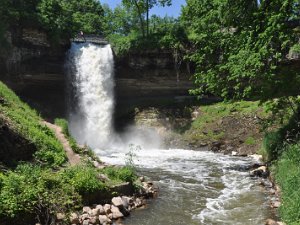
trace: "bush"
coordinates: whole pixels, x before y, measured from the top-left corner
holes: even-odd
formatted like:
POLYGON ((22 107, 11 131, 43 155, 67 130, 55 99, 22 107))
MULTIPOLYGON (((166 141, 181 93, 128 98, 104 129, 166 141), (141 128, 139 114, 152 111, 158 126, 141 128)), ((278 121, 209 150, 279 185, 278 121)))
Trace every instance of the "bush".
POLYGON ((137 177, 135 173, 133 168, 129 166, 121 167, 116 167, 110 166, 112 167, 107 167, 101 171, 105 174, 109 176, 108 177, 112 180, 116 180, 129 182, 133 183, 137 178, 137 177))
POLYGON ((67 169, 62 172, 62 176, 64 181, 71 184, 75 189, 77 191, 81 194, 91 193, 93 192, 100 191, 104 191, 106 188, 105 184, 98 179, 98 171, 94 168, 90 166, 86 165, 79 165, 77 166, 71 167, 67 169))
POLYGON ((63 182, 59 173, 55 173, 48 169, 44 169, 39 166, 35 166, 28 164, 24 164, 17 167, 16 171, 11 171, 6 174, 1 176, 1 180, 2 186, 0 194, 0 213, 1 217, 16 218, 25 213, 36 215, 39 221, 48 219, 55 216, 57 212, 68 212, 69 209, 80 203, 80 197, 70 183, 63 182))

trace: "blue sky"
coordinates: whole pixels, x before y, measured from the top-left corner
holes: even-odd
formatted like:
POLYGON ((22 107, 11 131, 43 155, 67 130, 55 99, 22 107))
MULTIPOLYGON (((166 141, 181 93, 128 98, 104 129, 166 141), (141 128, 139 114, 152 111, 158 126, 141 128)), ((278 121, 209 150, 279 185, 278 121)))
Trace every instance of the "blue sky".
MULTIPOLYGON (((163 17, 166 15, 170 16, 177 17, 180 15, 181 7, 181 5, 185 4, 186 1, 184 0, 173 0, 172 2, 172 6, 168 7, 155 7, 150 11, 150 15, 155 14, 163 17)), ((101 0, 100 1, 103 5, 104 3, 108 4, 111 8, 117 7, 116 6, 121 3, 122 0, 101 0)))

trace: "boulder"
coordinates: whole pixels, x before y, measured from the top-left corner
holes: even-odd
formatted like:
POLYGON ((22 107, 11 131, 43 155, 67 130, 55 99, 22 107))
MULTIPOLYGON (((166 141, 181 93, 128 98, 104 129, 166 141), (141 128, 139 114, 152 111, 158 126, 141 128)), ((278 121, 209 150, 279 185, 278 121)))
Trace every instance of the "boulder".
POLYGON ((106 213, 103 206, 101 205, 96 205, 96 209, 98 209, 99 213, 99 215, 105 215, 106 213))
POLYGON ((273 208, 279 208, 281 204, 279 201, 276 201, 272 203, 271 206, 273 208))
POLYGON ((98 216, 100 224, 110 224, 112 222, 111 219, 110 219, 105 215, 99 215, 99 218, 98 216))
POLYGON ((265 222, 265 225, 277 225, 276 221, 275 221, 271 219, 267 219, 265 222))
POLYGON ((74 213, 71 213, 69 218, 72 225, 73 224, 79 224, 80 223, 79 218, 79 217, 76 213, 72 212, 74 213))
POLYGON ((103 207, 106 214, 110 214, 111 212, 111 205, 107 204, 105 204, 104 207, 103 207))
POLYGON ((82 212, 84 213, 91 214, 91 208, 87 206, 84 206, 82 212))
POLYGON ((64 213, 57 213, 56 217, 58 221, 61 221, 65 219, 66 217, 64 213))
POLYGON ((96 225, 99 221, 98 217, 94 216, 92 216, 91 218, 90 216, 89 224, 96 225))
POLYGON ((96 209, 92 209, 90 214, 92 217, 96 217, 100 215, 100 209, 98 208, 94 208, 96 209))
POLYGON ((90 220, 88 219, 87 219, 83 221, 82 224, 83 225, 89 225, 90 220))
POLYGON ((251 171, 250 172, 250 176, 254 176, 266 178, 269 176, 269 171, 268 171, 266 166, 262 166, 258 167, 258 168, 251 171))
POLYGON ((126 196, 122 196, 122 198, 123 204, 125 208, 129 208, 129 206, 132 206, 134 202, 132 198, 126 196))
POLYGON ((112 204, 117 207, 119 208, 123 208, 124 206, 123 201, 121 197, 114 197, 112 200, 112 204))
POLYGON ((113 219, 123 218, 124 216, 119 209, 119 208, 113 205, 111 207, 112 215, 113 219))

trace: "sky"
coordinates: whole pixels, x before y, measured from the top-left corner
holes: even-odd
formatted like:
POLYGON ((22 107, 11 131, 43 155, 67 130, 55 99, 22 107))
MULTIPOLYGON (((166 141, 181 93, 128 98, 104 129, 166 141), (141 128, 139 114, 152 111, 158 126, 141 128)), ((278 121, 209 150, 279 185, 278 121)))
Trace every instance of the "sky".
MULTIPOLYGON (((181 5, 185 4, 186 1, 184 0, 173 0, 172 2, 172 6, 168 7, 155 7, 151 9, 150 14, 151 15, 155 14, 162 17, 166 16, 178 17, 180 14, 181 9, 181 5)), ((121 3, 122 0, 100 0, 101 4, 107 3, 111 8, 117 7, 116 6, 121 3)))

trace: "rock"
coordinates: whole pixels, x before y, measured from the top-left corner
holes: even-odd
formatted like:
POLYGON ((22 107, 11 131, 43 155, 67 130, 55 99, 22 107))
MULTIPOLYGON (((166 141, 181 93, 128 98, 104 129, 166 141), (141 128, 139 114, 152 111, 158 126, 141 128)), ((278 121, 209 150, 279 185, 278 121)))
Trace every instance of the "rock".
POLYGON ((134 202, 132 198, 126 196, 122 196, 122 198, 123 204, 125 208, 129 208, 129 206, 133 205, 134 202))
POLYGON ((83 221, 82 224, 83 225, 89 225, 89 221, 91 220, 87 219, 83 221))
POLYGON ((103 174, 99 174, 98 176, 98 180, 99 179, 104 182, 111 180, 107 177, 107 176, 103 174))
POLYGON ((99 215, 99 218, 98 216, 100 224, 110 224, 111 223, 111 219, 110 219, 105 215, 99 215))
POLYGON ((286 223, 279 221, 277 221, 277 224, 280 225, 286 225, 286 223))
POLYGON ((279 208, 281 204, 279 201, 276 201, 272 203, 271 206, 273 208, 279 208))
POLYGON ((89 218, 91 219, 90 220, 89 223, 95 225, 96 225, 99 220, 98 217, 93 216, 89 218))
POLYGON ((233 156, 237 156, 238 154, 238 152, 234 151, 232 151, 231 154, 233 156))
POLYGON ((119 208, 123 208, 124 207, 123 202, 121 197, 114 197, 112 200, 112 204, 117 207, 119 208))
POLYGON ((134 204, 136 208, 141 207, 143 204, 142 200, 140 198, 136 198, 134 204))
POLYGON ((267 219, 265 222, 265 225, 277 225, 277 222, 275 220, 271 219, 267 219))
POLYGON ((106 213, 102 205, 96 205, 96 209, 98 209, 99 213, 99 215, 105 215, 106 213))
POLYGON ((58 221, 61 221, 65 219, 66 217, 64 213, 57 213, 56 217, 58 221))
POLYGON ((140 178, 139 176, 139 180, 142 182, 144 182, 145 181, 145 177, 141 176, 140 178))
POLYGON ((112 215, 113 219, 123 218, 125 216, 120 212, 119 208, 113 205, 111 207, 112 215))
POLYGON ((111 220, 113 219, 113 215, 114 214, 110 213, 106 216, 111 220))
POLYGON ((92 209, 90 215, 90 216, 95 217, 99 216, 100 214, 100 213, 99 209, 95 208, 96 209, 92 209))
POLYGON ((82 212, 84 213, 91 214, 91 208, 87 206, 84 206, 82 212))
POLYGON ((272 219, 267 219, 265 223, 265 225, 286 225, 284 222, 276 221, 272 219))
POLYGON ((85 213, 80 216, 80 220, 83 221, 89 218, 89 214, 85 213))
POLYGON ((258 167, 258 168, 251 171, 250 172, 250 176, 256 176, 266 178, 269 176, 269 171, 268 171, 266 166, 262 166, 258 167))
POLYGON ((79 218, 79 216, 75 213, 73 211, 73 214, 72 212, 69 218, 69 219, 72 225, 73 224, 79 224, 80 223, 79 218))
POLYGON ((104 207, 103 207, 106 214, 110 214, 111 212, 111 205, 107 204, 105 204, 104 207))

